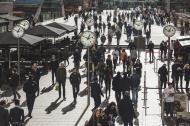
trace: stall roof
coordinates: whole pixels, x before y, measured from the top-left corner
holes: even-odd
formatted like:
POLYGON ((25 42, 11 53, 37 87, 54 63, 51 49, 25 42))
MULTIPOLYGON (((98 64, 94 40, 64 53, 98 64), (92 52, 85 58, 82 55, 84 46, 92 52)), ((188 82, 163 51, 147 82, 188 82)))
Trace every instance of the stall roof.
POLYGON ((23 20, 23 18, 14 16, 7 14, 2 14, 4 15, 0 15, 0 18, 5 19, 11 21, 18 21, 23 20))
POLYGON ((177 38, 177 39, 181 45, 182 46, 189 46, 190 44, 190 36, 181 36, 177 38))

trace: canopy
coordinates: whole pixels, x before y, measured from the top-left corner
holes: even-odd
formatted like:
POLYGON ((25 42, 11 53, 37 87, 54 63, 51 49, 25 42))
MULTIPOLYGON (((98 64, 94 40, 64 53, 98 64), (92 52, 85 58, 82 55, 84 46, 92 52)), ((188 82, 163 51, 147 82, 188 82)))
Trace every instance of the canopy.
POLYGON ((76 26, 72 26, 68 25, 55 22, 48 24, 45 26, 49 26, 53 27, 65 30, 68 32, 72 32, 78 28, 76 26))
MULTIPOLYGON (((18 44, 18 39, 13 36, 12 33, 13 32, 3 32, 5 33, 0 33, 0 45, 5 45, 14 46, 18 44)), ((44 38, 32 35, 26 34, 25 33, 23 37, 19 39, 20 45, 31 45, 42 41, 46 39, 44 38)))
POLYGON ((179 41, 179 42, 181 46, 189 46, 190 44, 190 36, 181 36, 176 39, 179 41))
POLYGON ((59 29, 54 27, 49 26, 37 25, 39 26, 34 26, 34 27, 27 30, 26 31, 27 34, 30 34, 38 36, 55 37, 57 37, 64 34, 65 32, 66 34, 66 30, 59 29))
POLYGON ((0 18, 5 19, 11 21, 19 21, 24 19, 19 17, 18 17, 7 14, 3 14, 5 15, 0 15, 0 18))

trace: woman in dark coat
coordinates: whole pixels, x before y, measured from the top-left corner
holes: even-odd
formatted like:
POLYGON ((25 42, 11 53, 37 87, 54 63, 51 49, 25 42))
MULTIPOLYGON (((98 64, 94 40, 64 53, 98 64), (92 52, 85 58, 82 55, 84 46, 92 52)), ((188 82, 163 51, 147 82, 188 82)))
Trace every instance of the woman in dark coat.
POLYGON ((189 88, 190 74, 190 65, 188 64, 187 63, 184 67, 184 78, 186 82, 186 92, 189 92, 189 88))
POLYGON ((120 115, 123 122, 124 122, 124 126, 129 126, 127 125, 132 126, 133 126, 133 119, 135 116, 133 105, 131 100, 129 94, 125 93, 124 97, 120 102, 119 107, 118 105, 119 113, 120 115))

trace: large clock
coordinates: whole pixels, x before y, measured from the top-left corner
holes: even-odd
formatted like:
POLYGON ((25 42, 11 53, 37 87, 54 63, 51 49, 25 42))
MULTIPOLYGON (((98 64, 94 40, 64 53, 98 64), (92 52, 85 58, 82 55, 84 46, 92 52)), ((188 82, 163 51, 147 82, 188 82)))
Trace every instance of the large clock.
POLYGON ((163 32, 165 36, 170 37, 174 36, 176 32, 176 28, 175 27, 171 25, 168 25, 163 28, 163 32))
POLYGON ((143 22, 139 21, 136 21, 134 24, 134 28, 137 30, 142 30, 143 26, 143 22))
POLYGON ((82 33, 80 39, 81 43, 85 46, 88 47, 93 45, 96 41, 96 36, 94 32, 88 31, 86 31, 82 33))
POLYGON ((22 21, 21 21, 19 25, 25 29, 23 30, 27 30, 29 28, 30 24, 28 20, 24 20, 22 21))
POLYGON ((93 26, 94 24, 94 20, 92 18, 88 18, 86 21, 86 25, 89 26, 93 26))
POLYGON ((24 30, 21 26, 17 25, 12 29, 12 33, 14 37, 19 38, 23 37, 24 33, 24 30))

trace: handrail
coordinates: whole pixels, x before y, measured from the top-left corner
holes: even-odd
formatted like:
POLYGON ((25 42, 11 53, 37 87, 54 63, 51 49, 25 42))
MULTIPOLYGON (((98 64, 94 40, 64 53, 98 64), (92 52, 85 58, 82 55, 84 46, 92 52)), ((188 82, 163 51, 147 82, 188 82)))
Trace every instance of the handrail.
POLYGON ((89 49, 88 47, 87 51, 88 49, 88 62, 87 75, 87 86, 88 90, 87 101, 87 105, 78 119, 74 126, 77 126, 86 112, 87 110, 90 105, 90 75, 89 77, 90 73, 89 74, 90 69, 89 71, 90 66, 89 61, 90 63, 89 49))

